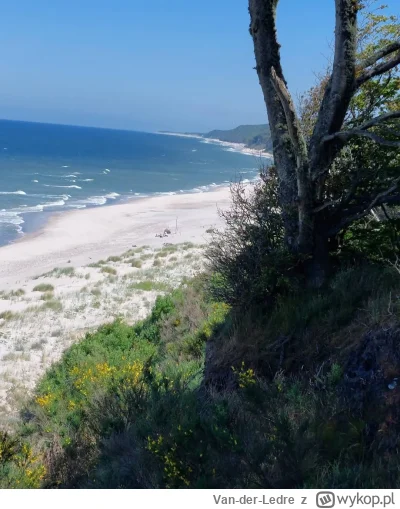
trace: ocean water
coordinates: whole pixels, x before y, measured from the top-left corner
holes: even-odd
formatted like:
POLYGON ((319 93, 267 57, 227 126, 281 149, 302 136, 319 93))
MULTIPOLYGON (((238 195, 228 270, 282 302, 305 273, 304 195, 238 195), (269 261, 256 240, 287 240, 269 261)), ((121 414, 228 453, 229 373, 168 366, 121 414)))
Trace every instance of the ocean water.
POLYGON ((258 176, 259 158, 235 152, 231 149, 197 139, 129 131, 34 123, 0 120, 0 245, 5 245, 40 227, 52 213, 67 210, 107 205, 121 201, 155 194, 193 192, 205 192, 217 186, 239 178, 252 180, 258 176))

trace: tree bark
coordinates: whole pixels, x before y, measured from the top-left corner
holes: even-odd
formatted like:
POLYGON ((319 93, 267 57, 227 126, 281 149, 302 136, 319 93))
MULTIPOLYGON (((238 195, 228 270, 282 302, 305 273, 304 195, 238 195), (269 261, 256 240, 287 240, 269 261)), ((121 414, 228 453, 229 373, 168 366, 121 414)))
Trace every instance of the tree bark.
POLYGON ((275 20, 278 0, 249 0, 249 9, 251 21, 250 26, 250 33, 253 39, 256 59, 256 68, 265 101, 271 133, 275 163, 279 181, 279 193, 285 227, 287 245, 292 252, 297 249, 298 226, 296 161, 288 131, 284 109, 272 81, 272 69, 274 69, 277 76, 285 83, 281 65, 280 52, 280 47, 277 41, 275 20))

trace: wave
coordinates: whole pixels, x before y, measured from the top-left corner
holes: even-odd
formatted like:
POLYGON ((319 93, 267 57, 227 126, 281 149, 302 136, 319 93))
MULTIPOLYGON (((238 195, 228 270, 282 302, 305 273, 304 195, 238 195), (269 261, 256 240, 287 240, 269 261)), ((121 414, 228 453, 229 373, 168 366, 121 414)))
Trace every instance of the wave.
POLYGON ((0 192, 1 195, 26 195, 26 192, 25 192, 21 190, 17 190, 19 191, 7 192, 0 192))
POLYGON ((95 180, 93 179, 81 179, 78 181, 83 182, 91 182, 95 180))
POLYGON ((17 212, 10 211, 6 211, 2 210, 1 212, 0 210, 0 223, 7 223, 15 225, 19 225, 24 223, 24 222, 23 218, 19 216, 17 212))
POLYGON ((81 187, 76 185, 64 186, 56 185, 44 184, 45 187, 49 187, 62 188, 71 188, 82 189, 81 187))
POLYGON ((96 206, 105 205, 108 200, 115 200, 121 195, 115 192, 113 192, 102 196, 90 196, 84 199, 75 201, 69 204, 68 203, 68 207, 75 208, 84 208, 89 205, 96 206))

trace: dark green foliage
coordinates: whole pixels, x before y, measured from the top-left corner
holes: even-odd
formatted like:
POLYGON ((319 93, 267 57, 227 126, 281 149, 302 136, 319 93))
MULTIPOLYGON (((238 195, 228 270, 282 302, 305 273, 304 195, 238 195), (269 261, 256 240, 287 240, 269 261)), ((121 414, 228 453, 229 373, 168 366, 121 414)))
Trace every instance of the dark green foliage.
POLYGON ((211 290, 215 297, 238 307, 243 306, 248 307, 254 304, 264 303, 279 294, 285 293, 298 283, 300 259, 294 257, 285 247, 283 222, 278 203, 278 183, 274 168, 261 171, 261 180, 250 189, 241 183, 233 185, 231 189, 232 203, 231 209, 221 213, 226 225, 222 231, 213 233, 212 242, 207 252, 211 270, 211 290))
POLYGON ((352 225, 346 233, 343 241, 345 248, 344 255, 348 258, 354 257, 360 259, 368 255, 370 259, 383 263, 397 265, 400 255, 400 217, 395 217, 387 219, 384 216, 381 221, 371 218, 362 220, 352 225))
POLYGON ((244 144, 248 147, 263 150, 272 150, 272 141, 269 127, 266 123, 265 125, 242 125, 230 130, 215 130, 203 135, 205 138, 216 139, 223 141, 235 143, 240 143, 244 144))

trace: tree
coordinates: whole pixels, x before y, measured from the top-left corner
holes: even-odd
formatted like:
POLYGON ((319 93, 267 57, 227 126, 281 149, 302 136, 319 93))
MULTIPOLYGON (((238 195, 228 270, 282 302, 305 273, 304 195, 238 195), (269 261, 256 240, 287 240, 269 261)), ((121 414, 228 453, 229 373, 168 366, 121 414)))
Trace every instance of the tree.
POLYGON ((395 30, 390 31, 371 44, 371 30, 377 30, 377 23, 373 21, 360 29, 357 22, 362 6, 358 0, 335 0, 336 10, 335 46, 332 69, 311 98, 314 110, 305 123, 297 113, 285 80, 280 57, 280 46, 277 39, 276 22, 278 0, 249 0, 250 33, 253 38, 257 70, 267 109, 273 144, 273 151, 279 186, 279 204, 282 212, 287 248, 293 253, 303 256, 307 259, 308 279, 314 285, 321 285, 325 279, 329 265, 329 253, 337 243, 337 236, 378 206, 400 204, 400 164, 394 165, 391 155, 382 151, 382 147, 392 151, 400 148, 400 106, 388 109, 372 102, 369 108, 357 108, 357 101, 364 91, 385 75, 390 85, 397 84, 395 70, 400 63, 400 33, 395 30), (379 176, 367 155, 377 149, 383 156, 379 165, 379 176), (358 157, 352 157, 352 148, 358 148, 358 157))

